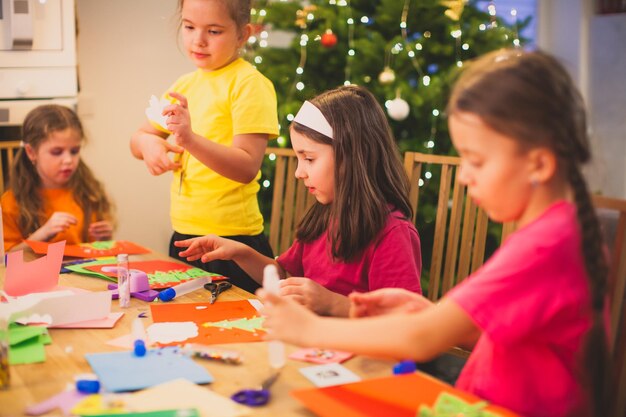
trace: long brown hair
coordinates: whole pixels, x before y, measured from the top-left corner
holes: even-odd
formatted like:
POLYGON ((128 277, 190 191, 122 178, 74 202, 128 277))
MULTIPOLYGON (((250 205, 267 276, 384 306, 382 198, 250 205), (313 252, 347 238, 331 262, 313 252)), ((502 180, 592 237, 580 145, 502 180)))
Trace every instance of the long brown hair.
POLYGON ((582 383, 590 394, 591 411, 598 416, 608 416, 609 399, 608 394, 611 386, 610 359, 603 315, 607 290, 608 265, 603 248, 603 235, 580 167, 591 159, 590 143, 587 134, 586 114, 583 99, 566 70, 556 59, 542 52, 524 52, 519 50, 494 51, 469 64, 454 87, 448 106, 448 115, 457 112, 469 112, 477 115, 491 128, 516 140, 523 147, 549 147, 558 158, 558 169, 571 186, 577 208, 577 216, 582 236, 581 249, 590 286, 593 317, 593 325, 586 337, 582 354, 582 383))
POLYGON ((331 204, 325 205, 315 202, 298 225, 296 236, 300 241, 309 242, 317 238, 327 229, 333 258, 349 261, 358 256, 376 237, 384 227, 391 208, 399 211, 408 219, 412 217, 412 210, 409 201, 409 180, 404 170, 398 149, 384 113, 374 96, 364 88, 355 86, 343 86, 324 93, 310 100, 322 113, 333 129, 333 139, 293 121, 290 128, 314 141, 332 146, 335 160, 334 173, 335 181, 334 200, 331 204))
MULTIPOLYGON (((30 160, 22 146, 18 151, 11 170, 9 186, 13 193, 20 211, 18 226, 23 236, 28 236, 37 230, 47 220, 44 215, 44 207, 40 192, 41 180, 36 168, 30 160)), ((22 142, 29 145, 36 151, 42 143, 46 141, 51 133, 68 129, 74 129, 84 139, 84 133, 82 124, 74 111, 66 107, 58 105, 43 105, 34 109, 27 114, 22 127, 22 142)), ((102 185, 95 177, 90 169, 81 159, 75 172, 68 183, 68 188, 71 189, 75 200, 84 212, 84 228, 82 232, 82 241, 89 241, 88 226, 94 213, 97 220, 112 220, 112 207, 102 185)))

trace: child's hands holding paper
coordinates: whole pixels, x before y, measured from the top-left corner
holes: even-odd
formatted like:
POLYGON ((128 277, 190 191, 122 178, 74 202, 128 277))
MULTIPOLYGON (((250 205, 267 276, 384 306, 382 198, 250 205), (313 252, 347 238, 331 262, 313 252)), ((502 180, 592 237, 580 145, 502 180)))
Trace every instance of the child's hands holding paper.
POLYGON ((421 295, 415 293, 401 288, 385 288, 365 293, 352 293, 348 296, 351 302, 350 311, 350 317, 356 318, 389 314, 408 313, 417 312, 433 305, 431 301, 421 295))
POLYGON ((170 92, 169 95, 177 100, 179 102, 170 104, 163 109, 163 114, 168 116, 167 119, 167 128, 173 135, 178 145, 184 146, 192 139, 194 134, 192 129, 190 116, 188 108, 188 103, 186 97, 176 92, 170 92))
POLYGON ((349 302, 346 297, 333 292, 316 282, 306 277, 291 277, 281 281, 281 285, 279 294, 283 297, 290 298, 301 304, 320 315, 341 316, 346 316, 349 310, 349 302))

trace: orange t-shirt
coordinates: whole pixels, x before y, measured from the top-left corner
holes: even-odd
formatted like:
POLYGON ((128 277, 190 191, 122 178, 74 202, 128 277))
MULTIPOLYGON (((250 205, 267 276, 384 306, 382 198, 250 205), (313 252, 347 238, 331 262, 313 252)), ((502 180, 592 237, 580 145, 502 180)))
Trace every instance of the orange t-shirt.
MULTIPOLYGON (((40 191, 44 204, 44 214, 47 221, 53 213, 58 211, 70 213, 77 218, 78 223, 59 233, 49 241, 54 242, 66 240, 67 244, 77 244, 82 242, 82 233, 84 225, 84 214, 82 209, 76 202, 73 197, 72 191, 68 189, 43 189, 40 191)), ((20 211, 13 193, 10 189, 2 195, 0 202, 2 209, 2 214, 5 250, 9 250, 21 242, 29 236, 23 236, 18 226, 19 212, 20 211)), ((95 217, 91 221, 95 221, 95 217)))

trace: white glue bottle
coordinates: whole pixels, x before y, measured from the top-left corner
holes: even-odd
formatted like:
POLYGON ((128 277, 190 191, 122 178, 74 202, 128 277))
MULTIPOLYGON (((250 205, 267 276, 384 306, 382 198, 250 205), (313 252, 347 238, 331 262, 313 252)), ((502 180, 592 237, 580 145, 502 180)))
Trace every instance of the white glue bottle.
MULTIPOLYGON (((281 369, 285 364, 285 350, 283 342, 273 340, 268 342, 269 358, 270 366, 275 369, 281 369)), ((273 294, 278 294, 280 286, 280 279, 275 265, 271 264, 264 267, 263 286, 264 290, 273 294)))

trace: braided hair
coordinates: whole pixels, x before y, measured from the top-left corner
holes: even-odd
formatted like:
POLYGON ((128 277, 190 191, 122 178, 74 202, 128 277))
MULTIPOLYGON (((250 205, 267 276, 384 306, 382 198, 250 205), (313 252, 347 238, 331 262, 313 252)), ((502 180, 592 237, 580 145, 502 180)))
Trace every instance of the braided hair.
POLYGON ((582 97, 564 67, 553 57, 541 52, 527 52, 519 50, 505 50, 490 53, 470 64, 455 85, 448 106, 448 114, 466 111, 477 115, 494 130, 516 140, 521 146, 528 147, 542 146, 550 148, 556 156, 559 170, 573 191, 582 241, 581 249, 589 283, 593 321, 592 327, 586 336, 581 357, 583 373, 580 378, 590 397, 591 412, 598 417, 610 414, 608 410, 611 375, 610 358, 603 314, 607 292, 608 267, 601 230, 581 168, 591 159, 590 145, 587 133, 586 113, 582 97))

